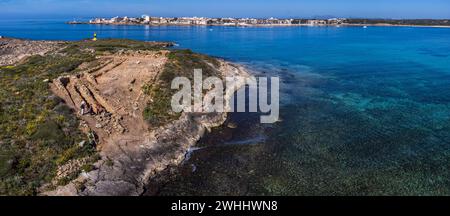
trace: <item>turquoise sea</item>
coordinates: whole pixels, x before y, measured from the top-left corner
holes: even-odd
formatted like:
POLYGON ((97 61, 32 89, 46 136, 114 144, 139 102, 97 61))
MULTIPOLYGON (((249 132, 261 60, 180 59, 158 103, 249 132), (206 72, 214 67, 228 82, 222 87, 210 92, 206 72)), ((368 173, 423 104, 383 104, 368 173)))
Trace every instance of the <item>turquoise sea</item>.
POLYGON ((198 144, 198 148, 180 168, 173 169, 171 180, 154 193, 161 195, 450 195, 450 28, 394 27, 285 27, 161 27, 127 26, 67 25, 61 20, 0 20, 0 35, 31 39, 76 40, 90 37, 96 31, 100 38, 126 38, 150 41, 174 41, 182 48, 219 57, 244 65, 255 74, 266 76, 279 76, 281 80, 281 122, 270 125, 260 124, 258 113, 232 113, 229 120, 239 126, 235 129, 224 127, 209 134, 198 144))

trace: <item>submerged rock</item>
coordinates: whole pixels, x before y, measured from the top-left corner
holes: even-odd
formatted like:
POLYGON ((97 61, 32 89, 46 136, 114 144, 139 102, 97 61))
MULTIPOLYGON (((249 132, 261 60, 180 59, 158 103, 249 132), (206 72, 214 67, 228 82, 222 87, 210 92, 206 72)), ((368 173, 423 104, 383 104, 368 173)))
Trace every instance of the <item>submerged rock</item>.
POLYGON ((236 124, 237 123, 231 122, 227 124, 227 127, 231 129, 235 129, 239 126, 236 124))

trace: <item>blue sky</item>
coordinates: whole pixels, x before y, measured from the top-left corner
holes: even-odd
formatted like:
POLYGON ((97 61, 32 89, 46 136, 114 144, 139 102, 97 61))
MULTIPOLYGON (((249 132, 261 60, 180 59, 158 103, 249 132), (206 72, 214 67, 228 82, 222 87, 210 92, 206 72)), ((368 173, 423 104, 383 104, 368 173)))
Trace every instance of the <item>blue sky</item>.
POLYGON ((31 18, 35 17, 52 18, 72 18, 100 16, 138 16, 144 14, 159 16, 182 16, 233 17, 300 17, 305 18, 319 16, 356 17, 379 18, 450 18, 450 0, 445 0, 0 0, 0 17, 4 18, 11 17, 24 17, 31 18))

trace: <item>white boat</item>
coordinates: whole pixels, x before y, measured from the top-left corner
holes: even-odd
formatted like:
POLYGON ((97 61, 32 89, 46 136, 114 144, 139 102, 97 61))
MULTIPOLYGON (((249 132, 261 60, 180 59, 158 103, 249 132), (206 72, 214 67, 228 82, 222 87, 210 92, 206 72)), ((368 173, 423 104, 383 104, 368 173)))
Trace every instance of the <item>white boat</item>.
POLYGON ((363 26, 364 29, 368 28, 368 26, 363 26))

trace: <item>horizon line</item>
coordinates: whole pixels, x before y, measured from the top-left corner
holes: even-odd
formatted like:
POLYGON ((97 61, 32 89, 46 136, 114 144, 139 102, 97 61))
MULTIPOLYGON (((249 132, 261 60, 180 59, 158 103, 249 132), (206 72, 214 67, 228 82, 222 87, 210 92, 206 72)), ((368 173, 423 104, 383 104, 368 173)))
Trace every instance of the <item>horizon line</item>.
MULTIPOLYGON (((291 16, 285 17, 277 16, 255 17, 250 16, 246 17, 238 16, 225 16, 221 17, 201 16, 196 15, 192 16, 165 16, 147 15, 151 17, 174 18, 190 17, 205 18, 231 18, 242 19, 246 18, 255 19, 268 19, 272 18, 281 19, 330 19, 334 18, 347 19, 368 19, 375 20, 379 19, 390 20, 450 20, 450 16, 449 18, 403 18, 381 17, 355 17, 335 16, 327 15, 321 16, 321 15, 305 17, 297 16, 291 16)), ((64 15, 58 16, 60 15, 46 16, 34 16, 19 18, 20 15, 14 16, 0 16, 0 17, 4 18, 19 19, 68 19, 81 18, 85 19, 98 18, 127 17, 133 18, 140 17, 148 14, 143 14, 141 15, 102 15, 94 16, 82 15, 78 16, 76 15, 68 17, 64 15)))

